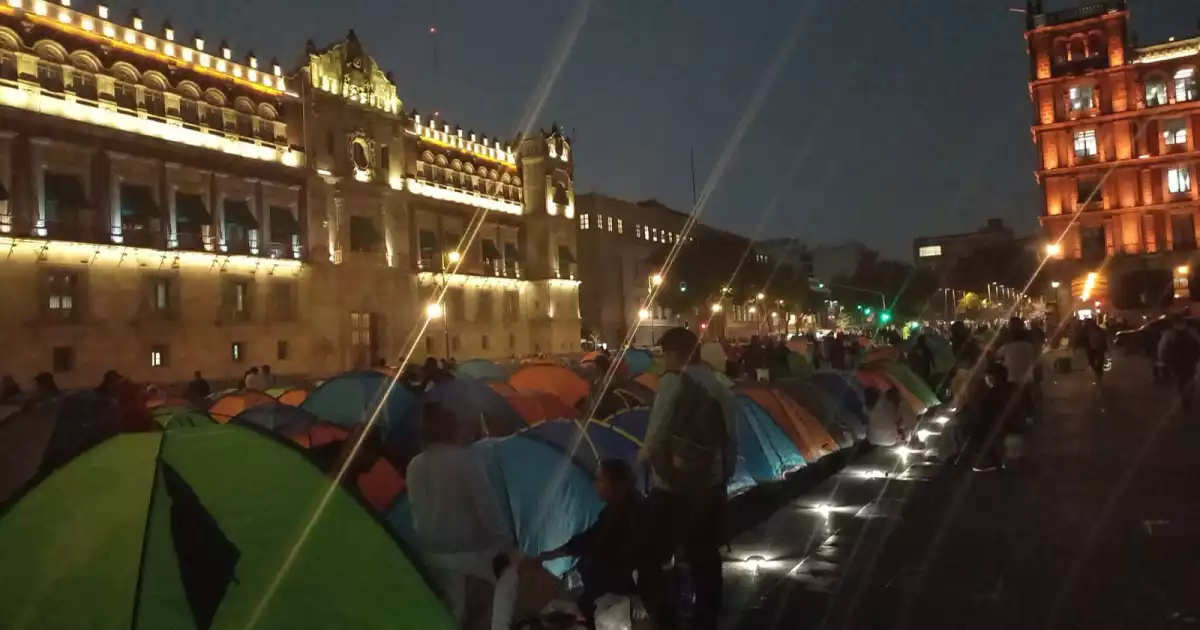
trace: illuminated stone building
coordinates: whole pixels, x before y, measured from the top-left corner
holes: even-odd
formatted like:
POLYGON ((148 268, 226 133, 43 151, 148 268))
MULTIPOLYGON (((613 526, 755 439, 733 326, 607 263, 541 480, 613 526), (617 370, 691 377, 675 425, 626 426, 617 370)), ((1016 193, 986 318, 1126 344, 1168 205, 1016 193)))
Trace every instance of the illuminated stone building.
POLYGON ((561 353, 579 350, 579 326, 575 247, 572 145, 558 129, 505 142, 405 112, 395 86, 353 35, 322 50, 309 43, 306 64, 293 70, 165 25, 152 30, 136 13, 120 21, 101 5, 93 13, 42 0, 7 0, 0 7, 0 256, 0 280, 7 306, 0 311, 0 370, 24 382, 41 370, 55 373, 61 385, 90 385, 111 367, 144 381, 178 383, 200 369, 210 378, 239 377, 249 365, 271 364, 276 373, 318 375, 393 359, 414 343, 417 356, 505 357, 533 352, 561 353), (436 286, 447 286, 444 313, 413 340, 436 286))
POLYGON ((1035 112, 1033 135, 1038 155, 1037 175, 1044 201, 1041 222, 1048 240, 1044 252, 1053 259, 1047 267, 1051 280, 1060 281, 1064 295, 1069 287, 1074 308, 1152 310, 1189 301, 1196 285, 1196 251, 1200 233, 1200 183, 1196 166, 1200 153, 1195 136, 1200 130, 1200 93, 1196 74, 1200 64, 1200 38, 1172 40, 1147 46, 1134 44, 1128 32, 1129 13, 1123 0, 1096 1, 1073 9, 1045 12, 1040 0, 1028 3, 1027 38, 1031 72, 1030 93, 1035 112))

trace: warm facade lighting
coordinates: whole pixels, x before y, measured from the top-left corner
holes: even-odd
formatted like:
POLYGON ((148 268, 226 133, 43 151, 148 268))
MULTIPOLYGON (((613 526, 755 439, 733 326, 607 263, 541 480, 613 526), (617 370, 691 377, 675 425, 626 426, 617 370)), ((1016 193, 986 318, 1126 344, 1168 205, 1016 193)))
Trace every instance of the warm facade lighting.
POLYGON ((660 274, 654 274, 651 278, 651 285, 656 286, 662 285, 663 281, 663 276, 660 274))
POLYGON ((0 104, 42 114, 79 121, 189 146, 208 149, 242 157, 277 163, 294 167, 303 163, 303 153, 244 142, 157 121, 55 98, 11 87, 0 85, 0 104))
POLYGON ((1176 273, 1180 276, 1187 276, 1190 270, 1189 266, 1183 265, 1176 268, 1176 273))
POLYGON ((462 259, 461 254, 457 251, 452 251, 447 254, 447 259, 450 263, 455 264, 459 263, 462 259))
POLYGON ((1097 272, 1091 272, 1087 274, 1080 300, 1086 302, 1089 299, 1097 281, 1097 272))
MULTIPOLYGON (((418 273, 418 284, 422 286, 430 286, 442 284, 475 288, 493 288, 497 290, 507 290, 518 289, 535 282, 522 279, 473 275, 467 274, 423 271, 418 273)), ((562 288, 566 289, 578 287, 581 281, 576 280, 552 278, 545 280, 536 281, 536 283, 547 283, 552 288, 562 288)))
POLYGON ((713 303, 711 306, 711 310, 713 313, 717 313, 721 312, 723 307, 720 303, 713 303))
POLYGON ((67 258, 77 258, 92 265, 127 268, 133 271, 140 269, 174 268, 217 269, 232 271, 258 271, 275 272, 286 269, 298 274, 303 265, 303 261, 292 259, 278 259, 204 252, 152 249, 110 244, 93 244, 77 242, 27 238, 0 237, 0 248, 13 254, 26 253, 37 256, 60 255, 67 258))
POLYGON ((1061 254, 1062 249, 1061 244, 1057 243, 1048 243, 1045 248, 1046 254, 1049 256, 1057 256, 1061 254))
POLYGON ((442 316, 443 310, 441 304, 435 303, 427 304, 425 311, 428 319, 436 319, 442 316))
POLYGON ((640 309, 638 315, 640 320, 644 321, 650 319, 650 312, 646 309, 640 309))
POLYGON ((523 214, 523 207, 519 204, 456 190, 445 188, 410 178, 406 180, 406 186, 409 192, 426 197, 463 204, 494 211, 510 214, 519 215, 523 214))

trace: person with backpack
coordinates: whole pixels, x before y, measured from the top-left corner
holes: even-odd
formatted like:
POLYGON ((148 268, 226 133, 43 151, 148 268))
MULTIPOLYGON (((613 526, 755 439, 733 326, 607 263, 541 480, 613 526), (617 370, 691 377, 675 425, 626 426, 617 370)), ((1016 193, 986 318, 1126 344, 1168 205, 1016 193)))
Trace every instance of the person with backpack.
POLYGON ((732 476, 738 453, 736 426, 737 408, 733 395, 700 360, 698 338, 692 331, 681 327, 668 330, 659 341, 666 369, 652 409, 640 459, 649 465, 653 485, 643 509, 642 538, 637 555, 638 583, 647 611, 659 630, 675 630, 682 627, 677 593, 673 595, 664 574, 664 568, 680 551, 690 570, 696 604, 690 628, 700 630, 715 629, 721 608, 722 568, 720 553, 720 531, 728 481, 732 476))
POLYGON ((1197 369, 1200 362, 1200 338, 1195 331, 1189 328, 1185 319, 1178 315, 1173 317, 1171 327, 1161 338, 1158 350, 1158 358, 1169 381, 1177 391, 1183 409, 1191 409, 1193 395, 1196 384, 1197 369))
POLYGON ((1106 335, 1093 318, 1088 318, 1084 323, 1076 346, 1084 349, 1088 363, 1094 374, 1098 385, 1102 383, 1105 362, 1108 346, 1106 335))

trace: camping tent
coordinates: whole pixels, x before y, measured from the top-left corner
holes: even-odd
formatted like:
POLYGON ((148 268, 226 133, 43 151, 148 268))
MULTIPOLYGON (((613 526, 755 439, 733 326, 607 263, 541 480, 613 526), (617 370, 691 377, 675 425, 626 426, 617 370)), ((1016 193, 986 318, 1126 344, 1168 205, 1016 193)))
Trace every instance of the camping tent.
POLYGON ((254 390, 229 390, 210 397, 211 401, 208 408, 208 412, 218 423, 225 423, 246 409, 258 405, 275 402, 275 398, 262 391, 254 390))
POLYGON ((492 380, 501 381, 505 380, 506 376, 505 370, 495 363, 485 359, 471 359, 460 364, 456 367, 455 372, 456 376, 463 378, 468 378, 482 380, 492 380))
POLYGON ((214 425, 161 433, 122 435, 98 446, 50 476, 0 519, 0 557, 4 558, 5 587, 0 590, 0 627, 87 628, 243 628, 278 629, 305 627, 378 627, 449 630, 455 626, 445 609, 399 547, 358 503, 338 489, 314 522, 303 545, 296 548, 297 534, 314 515, 315 499, 327 491, 330 481, 297 451, 238 425, 214 425), (285 569, 284 561, 295 548, 295 562, 285 569))
MULTIPOLYGON (((369 419, 381 397, 389 386, 391 379, 387 374, 376 370, 358 370, 343 373, 324 382, 307 397, 300 407, 322 420, 346 427, 352 427, 369 419)), ((416 397, 399 383, 392 387, 383 405, 376 425, 382 428, 385 440, 400 461, 406 461, 419 451, 419 439, 416 421, 416 397)))
POLYGON ((630 348, 626 350, 624 361, 629 367, 631 374, 635 376, 649 372, 653 368, 655 359, 653 354, 648 350, 641 348, 630 348))
POLYGON ((423 396, 423 401, 438 402, 451 411, 460 423, 460 438, 473 441, 486 437, 498 437, 510 435, 526 427, 527 423, 519 413, 507 402, 505 398, 483 381, 465 378, 448 380, 437 385, 423 396))
POLYGON ((629 436, 617 431, 609 425, 597 421, 587 422, 568 420, 561 420, 542 423, 527 430, 527 436, 553 445, 592 475, 596 475, 601 460, 608 459, 618 459, 627 463, 634 469, 638 477, 638 488, 645 488, 644 466, 640 465, 637 460, 640 443, 629 436))
POLYGON ((783 478, 787 473, 804 466, 805 462, 798 449, 767 411, 750 398, 739 394, 738 399, 739 416, 738 426, 739 452, 744 459, 747 472, 758 482, 773 481, 783 478))
POLYGON ((573 419, 579 417, 579 412, 575 409, 567 406, 563 401, 553 394, 537 391, 526 391, 518 392, 505 384, 491 383, 491 385, 502 385, 507 388, 507 392, 499 388, 494 388, 502 394, 506 401, 524 420, 527 425, 534 425, 548 420, 561 419, 573 419))
POLYGON ((553 364, 532 364, 523 367, 511 376, 508 382, 511 386, 519 391, 540 391, 557 395, 568 407, 574 407, 589 394, 589 384, 580 376, 564 366, 553 364))
MULTIPOLYGON (((641 447, 649 425, 650 409, 640 408, 617 414, 601 422, 612 427, 614 431, 629 438, 641 447)), ((745 458, 739 453, 733 474, 727 485, 727 490, 731 495, 752 488, 756 483, 753 477, 747 472, 745 458)))
POLYGON ((835 401, 814 384, 805 379, 783 379, 775 384, 794 399, 820 421, 821 424, 841 448, 853 446, 858 432, 854 427, 858 422, 842 412, 835 401))
POLYGON ((748 383, 737 386, 737 391, 753 400, 766 410, 790 438, 806 461, 812 462, 839 449, 838 445, 818 419, 808 410, 795 401, 792 397, 777 389, 764 384, 748 383))
POLYGON ((0 505, 25 487, 43 477, 62 465, 117 433, 117 407, 111 400, 90 390, 65 393, 55 399, 31 404, 0 423, 0 505))
POLYGON ((305 400, 312 390, 306 387, 280 387, 267 390, 266 393, 282 403, 294 406, 298 406, 305 400))
POLYGON ((180 428, 209 425, 216 422, 208 413, 190 406, 177 406, 165 404, 151 408, 151 415, 157 424, 167 431, 180 428))
POLYGON ((840 408, 856 422, 855 433, 857 439, 864 439, 867 422, 867 411, 865 407, 864 388, 859 380, 852 373, 844 371, 820 371, 809 375, 808 380, 824 392, 838 404, 840 408))

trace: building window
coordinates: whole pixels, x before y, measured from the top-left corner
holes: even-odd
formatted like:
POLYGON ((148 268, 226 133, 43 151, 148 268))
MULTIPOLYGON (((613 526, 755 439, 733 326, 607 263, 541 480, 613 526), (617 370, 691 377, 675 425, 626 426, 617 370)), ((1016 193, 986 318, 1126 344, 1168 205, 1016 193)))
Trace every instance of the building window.
POLYGON ((1087 261, 1097 261, 1102 260, 1106 257, 1107 251, 1107 238, 1105 226, 1085 226, 1080 231, 1082 258, 1087 261))
POLYGON ((430 230, 420 230, 418 234, 418 248, 419 252, 418 265, 421 270, 431 271, 439 271, 441 268, 441 258, 438 252, 438 240, 435 232, 430 230))
POLYGON ((1170 119, 1165 121, 1163 134, 1166 145, 1170 146, 1185 145, 1187 140, 1187 128, 1186 119, 1181 118, 1170 119))
POLYGON ((1087 130, 1077 131, 1074 136, 1074 149, 1076 157, 1088 157, 1095 156, 1098 152, 1096 134, 1095 130, 1089 129, 1087 130))
POLYGON ((1185 68, 1176 72, 1174 77, 1175 83, 1175 94, 1176 102, 1183 102, 1195 100, 1197 96, 1196 82, 1194 74, 1195 72, 1194 68, 1185 68))
POLYGON ((942 256, 942 247, 939 245, 932 245, 930 246, 921 246, 918 250, 918 257, 922 258, 942 256))
POLYGON ((289 346, 288 341, 284 340, 277 341, 277 361, 284 361, 289 359, 289 346))
POLYGON ((75 367, 75 352, 73 347, 61 346, 52 348, 52 371, 56 373, 72 372, 75 367))
POLYGON ((1147 80, 1145 87, 1146 105, 1149 107, 1154 107, 1166 105, 1168 101, 1166 83, 1162 77, 1155 77, 1147 80))
POLYGON ((1093 86, 1089 85, 1083 85, 1081 86, 1073 86, 1069 88, 1068 95, 1069 105, 1071 111, 1080 111, 1090 109, 1093 103, 1093 86))
POLYGON ((1173 235, 1173 249, 1177 251, 1188 251, 1197 249, 1197 244, 1195 230, 1195 219, 1194 215, 1190 213, 1184 214, 1171 215, 1171 224, 1173 235))
POLYGON ((460 338, 457 334, 451 337, 451 352, 458 352, 460 349, 460 338))
POLYGON ((643 228, 644 227, 639 224, 635 226, 635 237, 639 239, 641 239, 643 234, 643 228))
POLYGON ((589 214, 581 214, 579 218, 580 228, 581 230, 585 230, 589 229, 589 214))
POLYGON ((244 344, 241 342, 233 342, 231 345, 231 358, 233 362, 240 363, 244 361, 244 344))
POLYGON ((295 319, 296 308, 294 284, 286 281, 275 281, 270 286, 270 318, 276 322, 289 322, 295 319))
POLYGON ((1191 188, 1189 167, 1185 166, 1179 166, 1168 169, 1167 176, 1168 190, 1174 194, 1190 192, 1191 188))
POLYGON ((607 217, 607 231, 612 232, 614 229, 614 219, 612 216, 608 216, 610 217, 607 217))
POLYGON ((150 354, 150 363, 151 367, 163 367, 168 365, 169 361, 169 351, 167 346, 163 345, 157 345, 151 347, 150 354))
POLYGON ((1076 199, 1079 206, 1095 202, 1102 202, 1102 195, 1100 189, 1100 180, 1088 178, 1080 178, 1076 180, 1076 199))
POLYGON ((488 334, 483 334, 481 338, 481 349, 487 351, 485 350, 490 350, 490 339, 488 334))
POLYGON ((572 252, 568 246, 559 246, 557 254, 558 262, 558 277, 562 279, 575 279, 575 259, 572 252))
POLYGON ((477 315, 476 320, 485 323, 489 323, 493 321, 494 316, 493 293, 487 290, 477 293, 477 315))
POLYGON ((453 287, 446 290, 443 302, 444 312, 443 316, 456 323, 462 323, 467 321, 465 290, 460 287, 453 287))
POLYGON ((47 304, 49 314, 53 319, 63 321, 72 321, 76 319, 76 314, 81 307, 79 300, 81 291, 78 274, 71 272, 54 271, 50 273, 47 278, 48 297, 47 304))
POLYGON ((382 239, 374 224, 373 220, 367 217, 351 216, 349 224, 349 247, 352 252, 368 253, 375 252, 382 239))
POLYGON ((596 229, 600 230, 604 230, 604 216, 601 214, 597 214, 596 217, 597 227, 596 229))
POLYGON ((250 306, 249 283, 242 281, 230 281, 225 284, 224 305, 224 310, 227 317, 235 321, 247 321, 250 317, 250 306))
POLYGON ((504 294, 504 317, 505 321, 510 322, 517 321, 520 314, 520 294, 516 291, 506 291, 504 294))
POLYGON ((390 169, 390 152, 388 144, 383 144, 380 148, 380 163, 379 165, 382 172, 387 173, 390 169))
POLYGON ((509 349, 513 351, 516 347, 516 338, 515 333, 509 333, 509 349))
POLYGON ((623 220, 621 219, 617 219, 617 233, 619 234, 623 234, 623 220))
POLYGON ((172 280, 168 278, 154 277, 150 279, 149 290, 149 298, 151 314, 157 318, 170 318, 173 312, 174 294, 172 280))
POLYGON ((426 354, 433 354, 435 347, 435 342, 433 336, 426 336, 424 342, 426 354))
POLYGON ((373 364, 375 343, 374 326, 374 316, 370 313, 364 313, 351 312, 350 317, 350 342, 355 362, 360 365, 368 365, 373 364))

